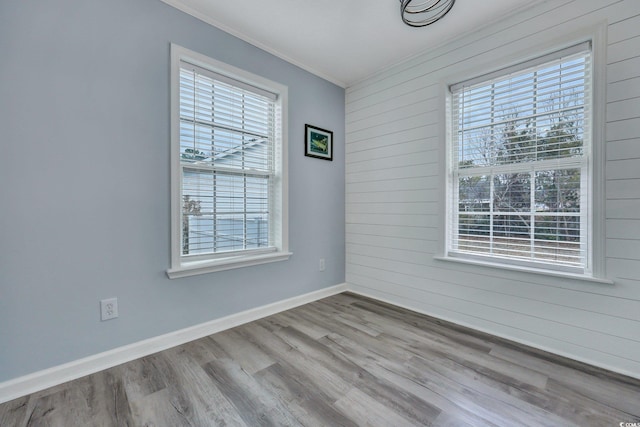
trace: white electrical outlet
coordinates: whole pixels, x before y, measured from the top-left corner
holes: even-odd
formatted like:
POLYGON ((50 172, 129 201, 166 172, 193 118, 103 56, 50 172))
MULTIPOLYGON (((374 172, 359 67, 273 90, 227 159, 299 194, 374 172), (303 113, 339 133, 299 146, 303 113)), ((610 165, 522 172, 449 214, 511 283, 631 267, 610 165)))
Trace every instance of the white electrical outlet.
POLYGON ((324 258, 320 258, 319 263, 319 271, 325 271, 325 260, 324 258))
POLYGON ((117 298, 111 298, 105 299, 100 301, 101 311, 101 320, 103 321, 113 319, 118 317, 118 307, 117 298))

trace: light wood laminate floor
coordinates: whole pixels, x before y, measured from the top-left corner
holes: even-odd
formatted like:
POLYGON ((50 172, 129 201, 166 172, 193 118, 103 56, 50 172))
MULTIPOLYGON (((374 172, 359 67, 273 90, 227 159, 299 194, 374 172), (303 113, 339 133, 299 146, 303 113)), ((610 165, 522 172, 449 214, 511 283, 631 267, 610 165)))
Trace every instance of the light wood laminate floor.
POLYGON ((70 382, 0 405, 0 426, 267 426, 271 425, 338 426, 618 426, 622 423, 640 423, 640 381, 608 372, 376 301, 347 293, 321 300, 70 382))

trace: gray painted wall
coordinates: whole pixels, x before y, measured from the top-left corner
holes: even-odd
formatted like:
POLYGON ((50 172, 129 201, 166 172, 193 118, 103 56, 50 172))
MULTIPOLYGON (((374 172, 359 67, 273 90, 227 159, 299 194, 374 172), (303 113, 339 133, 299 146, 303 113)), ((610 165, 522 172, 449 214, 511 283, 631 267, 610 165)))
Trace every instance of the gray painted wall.
POLYGON ((53 2, 25 0, 0 2, 0 326, 0 382, 151 337, 343 282, 345 276, 344 221, 344 90, 156 0, 60 0, 53 2), (174 280, 165 277, 170 258, 169 121, 169 46, 172 42, 289 86, 289 162, 290 248, 294 254, 289 261, 174 280), (334 131, 334 162, 304 157, 303 133, 305 122, 334 131), (120 318, 106 322, 99 321, 99 299, 116 296, 119 300, 120 318), (318 258, 326 257, 327 271, 318 272, 318 258))

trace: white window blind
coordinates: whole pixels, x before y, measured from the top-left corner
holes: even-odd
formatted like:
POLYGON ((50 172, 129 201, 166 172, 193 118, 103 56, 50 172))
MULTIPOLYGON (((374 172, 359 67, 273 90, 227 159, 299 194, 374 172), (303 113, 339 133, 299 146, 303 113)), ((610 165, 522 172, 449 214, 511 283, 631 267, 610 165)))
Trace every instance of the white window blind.
POLYGON ((274 94, 222 75, 217 74, 181 60, 179 80, 179 137, 182 208, 181 256, 195 258, 205 255, 210 258, 212 254, 227 254, 233 251, 256 251, 272 248, 271 198, 274 176, 275 102, 277 98, 274 94))
POLYGON ((591 62, 590 45, 586 43, 452 86, 451 120, 452 128, 449 193, 451 210, 449 219, 448 255, 583 273, 588 273, 590 266, 590 170, 589 163, 591 152, 590 118, 591 92, 591 62))

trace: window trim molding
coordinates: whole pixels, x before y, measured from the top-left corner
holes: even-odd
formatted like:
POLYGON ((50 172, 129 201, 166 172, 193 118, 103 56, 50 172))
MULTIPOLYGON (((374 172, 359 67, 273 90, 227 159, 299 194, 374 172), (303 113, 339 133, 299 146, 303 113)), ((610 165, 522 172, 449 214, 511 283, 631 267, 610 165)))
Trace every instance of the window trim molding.
POLYGON ((610 284, 614 282, 606 277, 605 190, 604 172, 606 160, 604 154, 605 131, 606 71, 606 46, 607 22, 600 22, 570 33, 549 35, 542 40, 534 43, 523 41, 509 46, 501 63, 490 62, 478 63, 478 57, 470 57, 471 63, 464 61, 452 66, 440 80, 440 132, 443 142, 440 154, 441 164, 446 165, 440 172, 439 196, 443 207, 440 213, 440 229, 438 246, 442 253, 434 255, 433 259, 510 270, 610 284), (592 64, 591 127, 591 155, 588 161, 588 167, 591 176, 588 185, 591 193, 589 211, 591 218, 591 231, 588 235, 591 250, 590 255, 591 273, 579 274, 497 262, 463 258, 453 255, 448 255, 448 240, 451 224, 449 218, 452 208, 450 195, 451 181, 451 161, 450 146, 452 135, 452 126, 450 110, 452 101, 451 87, 457 83, 466 81, 542 57, 571 46, 590 41, 592 46, 591 57, 592 64), (522 52, 532 52, 528 56, 522 52))
POLYGON ((452 256, 434 256, 433 259, 439 261, 477 266, 500 270, 515 271, 537 275, 541 275, 565 279, 569 279, 587 282, 597 283, 609 285, 614 285, 614 281, 610 279, 606 278, 556 270, 550 270, 542 268, 536 268, 512 264, 502 264, 494 262, 467 258, 463 258, 452 256))
POLYGON ((287 260, 293 254, 289 252, 288 237, 288 90, 286 86, 172 43, 170 47, 170 165, 171 183, 170 200, 171 210, 170 267, 165 273, 171 279, 287 260), (185 261, 181 254, 181 204, 175 201, 181 200, 181 166, 179 152, 180 143, 179 104, 179 74, 181 61, 185 61, 204 69, 223 76, 230 76, 234 79, 256 88, 277 94, 276 108, 279 112, 280 122, 275 131, 277 144, 274 149, 275 172, 273 198, 270 204, 273 208, 274 251, 263 253, 253 251, 231 252, 223 256, 214 254, 211 258, 185 261))
POLYGON ((278 251, 265 254, 253 255, 245 255, 247 254, 226 257, 213 260, 193 261, 186 263, 175 269, 172 268, 167 270, 167 276, 171 279, 186 277, 220 271, 264 264, 268 263, 288 260, 293 253, 278 251))

